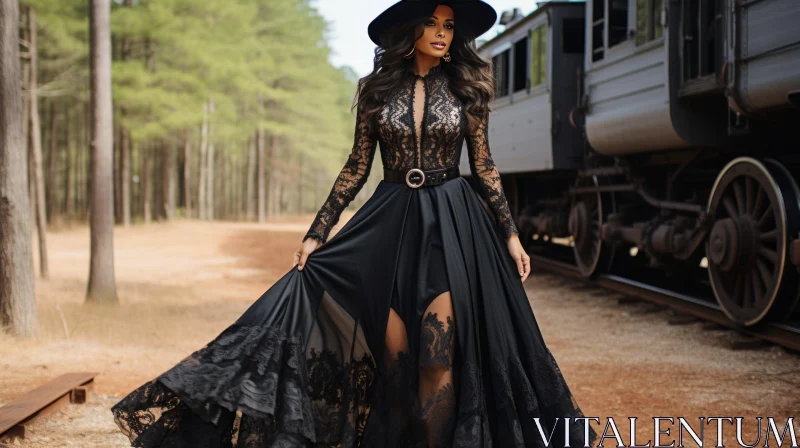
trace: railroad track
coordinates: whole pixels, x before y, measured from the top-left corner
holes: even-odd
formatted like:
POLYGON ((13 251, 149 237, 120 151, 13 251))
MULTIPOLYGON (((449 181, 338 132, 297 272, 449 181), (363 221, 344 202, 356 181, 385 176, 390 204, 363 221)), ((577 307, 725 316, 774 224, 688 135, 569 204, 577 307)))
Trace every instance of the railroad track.
POLYGON ((610 274, 599 274, 589 279, 582 277, 576 267, 566 262, 539 255, 530 254, 532 268, 537 268, 579 282, 615 292, 619 294, 655 304, 662 307, 669 308, 679 313, 690 315, 763 341, 767 341, 795 351, 800 351, 800 321, 794 321, 786 323, 767 323, 748 327, 740 326, 730 320, 714 300, 698 298, 650 285, 616 275, 610 274))

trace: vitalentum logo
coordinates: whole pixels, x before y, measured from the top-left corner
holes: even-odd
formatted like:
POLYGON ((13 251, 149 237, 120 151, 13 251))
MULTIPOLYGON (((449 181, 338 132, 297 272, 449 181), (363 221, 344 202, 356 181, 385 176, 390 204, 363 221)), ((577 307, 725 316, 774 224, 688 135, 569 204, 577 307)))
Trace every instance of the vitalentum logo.
POLYGON ((549 432, 543 428, 540 418, 534 418, 543 444, 548 447, 557 448, 605 447, 612 448, 691 448, 698 447, 719 448, 740 447, 744 448, 769 447, 798 448, 798 439, 794 424, 794 417, 789 417, 784 423, 775 421, 774 417, 757 417, 753 418, 737 417, 698 417, 698 422, 692 423, 682 417, 677 417, 677 425, 674 417, 652 417, 653 438, 645 443, 636 440, 637 421, 638 417, 628 417, 629 429, 626 443, 613 417, 608 417, 603 431, 596 431, 598 436, 593 445, 589 445, 589 430, 590 420, 600 424, 600 417, 558 418, 549 432), (582 430, 583 443, 579 445, 574 444, 575 438, 568 435, 582 430), (735 428, 735 443, 730 442, 734 436, 731 432, 735 428), (553 443, 560 439, 568 442, 553 443), (744 426, 747 430, 748 438, 744 434, 744 426), (707 426, 711 437, 706 434, 707 426), (673 428, 677 434, 671 435, 673 428))

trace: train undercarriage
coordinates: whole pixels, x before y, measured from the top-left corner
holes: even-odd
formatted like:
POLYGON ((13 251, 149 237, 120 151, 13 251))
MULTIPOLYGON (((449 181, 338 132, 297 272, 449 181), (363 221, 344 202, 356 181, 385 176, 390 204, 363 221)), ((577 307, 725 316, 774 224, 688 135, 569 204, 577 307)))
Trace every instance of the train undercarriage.
POLYGON ((640 158, 618 158, 614 165, 587 169, 576 172, 543 173, 545 179, 529 173, 513 180, 512 201, 519 207, 518 220, 521 238, 532 252, 570 262, 581 275, 614 274, 681 292, 692 291, 713 298, 731 321, 743 327, 755 326, 760 323, 798 320, 800 287, 800 193, 793 173, 800 173, 798 161, 740 155, 712 154, 698 150, 665 156, 651 155, 640 158))

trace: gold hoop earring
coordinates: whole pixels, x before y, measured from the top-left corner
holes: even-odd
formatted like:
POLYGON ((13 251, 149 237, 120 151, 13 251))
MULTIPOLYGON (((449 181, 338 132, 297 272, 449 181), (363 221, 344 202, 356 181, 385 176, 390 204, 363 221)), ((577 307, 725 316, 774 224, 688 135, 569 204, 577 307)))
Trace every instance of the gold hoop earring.
POLYGON ((452 58, 449 51, 443 56, 443 60, 446 62, 450 62, 452 58))
POLYGON ((410 59, 413 55, 415 51, 415 47, 416 46, 412 47, 411 51, 404 56, 405 59, 410 59))

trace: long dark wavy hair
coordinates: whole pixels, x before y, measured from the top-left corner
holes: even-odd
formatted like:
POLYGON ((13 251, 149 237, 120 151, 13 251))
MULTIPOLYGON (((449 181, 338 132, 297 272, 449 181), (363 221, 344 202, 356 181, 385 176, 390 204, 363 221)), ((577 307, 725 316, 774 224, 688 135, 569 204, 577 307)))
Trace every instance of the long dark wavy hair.
MULTIPOLYGON (((414 63, 414 58, 408 59, 403 58, 413 47, 424 31, 423 25, 430 17, 426 17, 389 28, 380 36, 381 46, 375 48, 374 64, 373 71, 359 80, 353 108, 357 107, 364 113, 371 132, 375 130, 377 113, 382 107, 386 98, 401 82, 414 63)), ((464 103, 469 129, 475 129, 479 115, 489 112, 491 103, 494 98, 494 77, 492 63, 477 54, 474 34, 465 26, 460 26, 456 17, 453 40, 449 49, 452 58, 451 62, 441 61, 442 69, 451 78, 449 83, 452 93, 464 103)))

